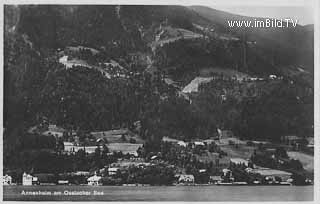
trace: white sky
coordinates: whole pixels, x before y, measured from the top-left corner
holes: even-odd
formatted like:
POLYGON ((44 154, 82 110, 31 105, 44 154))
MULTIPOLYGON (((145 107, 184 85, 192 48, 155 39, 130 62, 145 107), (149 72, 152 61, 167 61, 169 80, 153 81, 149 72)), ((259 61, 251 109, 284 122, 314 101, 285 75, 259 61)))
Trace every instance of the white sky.
POLYGON ((236 14, 255 17, 285 18, 289 17, 298 20, 298 24, 304 25, 314 23, 314 2, 320 0, 155 0, 94 0, 40 0, 36 1, 32 0, 4 0, 4 4, 15 4, 19 3, 28 4, 35 4, 39 3, 46 4, 50 3, 51 4, 145 4, 168 5, 186 5, 184 6, 196 5, 207 6, 219 10, 221 10, 236 14))

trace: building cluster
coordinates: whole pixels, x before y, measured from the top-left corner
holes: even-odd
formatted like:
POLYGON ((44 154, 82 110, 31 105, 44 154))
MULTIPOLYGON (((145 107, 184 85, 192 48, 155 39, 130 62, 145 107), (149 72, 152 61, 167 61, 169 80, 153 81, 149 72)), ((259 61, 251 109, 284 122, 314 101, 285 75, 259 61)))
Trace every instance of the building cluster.
MULTIPOLYGON (((76 131, 72 130, 67 130, 63 128, 56 125, 47 123, 46 125, 42 124, 32 127, 28 131, 28 133, 33 134, 37 133, 43 136, 51 136, 55 137, 56 141, 62 141, 63 145, 62 153, 67 154, 74 154, 80 150, 82 150, 89 154, 94 153, 97 147, 102 149, 104 144, 108 149, 110 154, 113 154, 115 152, 121 152, 125 155, 129 154, 133 156, 138 156, 137 150, 142 147, 144 142, 134 133, 126 128, 110 130, 106 131, 96 131, 84 134, 86 136, 80 136, 76 131)), ((140 126, 140 122, 138 120, 136 123, 138 128, 140 126)))
POLYGON ((138 156, 137 150, 143 146, 143 141, 139 139, 136 135, 127 129, 119 129, 115 130, 103 131, 95 132, 91 132, 88 137, 90 137, 88 142, 83 142, 79 141, 79 136, 74 136, 73 138, 69 138, 69 141, 63 141, 64 147, 63 152, 69 154, 73 154, 81 150, 82 150, 89 154, 94 153, 97 147, 102 149, 104 144, 108 149, 109 153, 112 154, 115 152, 122 152, 122 154, 126 155, 128 154, 134 156, 138 156))
MULTIPOLYGON (((147 157, 140 157, 139 151, 143 151, 144 147, 143 142, 136 134, 127 129, 118 129, 114 130, 90 132, 85 141, 81 141, 79 135, 74 131, 66 131, 65 129, 52 124, 47 124, 46 129, 43 124, 30 128, 29 132, 39 132, 44 136, 53 136, 58 140, 63 141, 63 148, 62 152, 65 154, 74 154, 80 150, 90 154, 95 152, 98 147, 102 148, 106 146, 110 155, 120 151, 124 155, 132 155, 129 157, 119 157, 116 162, 110 164, 95 172, 77 171, 61 175, 58 180, 49 178, 55 175, 36 174, 32 175, 25 172, 22 176, 22 185, 56 184, 61 185, 68 185, 72 183, 68 178, 75 177, 82 177, 86 179, 81 181, 89 185, 101 185, 106 182, 111 185, 115 183, 118 184, 124 181, 121 175, 128 175, 132 168, 138 171, 144 172, 144 170, 159 165, 165 168, 170 168, 174 169, 175 184, 180 185, 191 185, 198 184, 199 177, 203 176, 207 177, 205 183, 221 185, 239 184, 248 184, 247 181, 239 180, 239 176, 250 177, 254 184, 277 184, 290 185, 292 182, 292 173, 277 169, 267 168, 253 164, 253 160, 230 157, 222 151, 220 147, 224 146, 237 145, 258 146, 265 144, 266 146, 271 145, 269 142, 255 141, 246 142, 236 138, 231 130, 218 129, 214 137, 202 140, 198 139, 187 141, 166 137, 162 137, 162 145, 169 144, 171 148, 175 148, 173 154, 166 155, 162 152, 152 154, 147 157), (211 160, 215 159, 214 169, 208 162, 201 162, 205 156, 209 156, 211 160), (185 167, 192 164, 193 171, 187 171, 185 167), (228 159, 227 163, 221 161, 228 159), (218 172, 213 170, 219 168, 218 172)), ((296 136, 283 136, 281 140, 283 144, 294 148, 304 143, 304 146, 312 148, 314 143, 313 138, 303 138, 296 136)), ((3 185, 13 185, 12 177, 6 174, 3 178, 3 185)), ((275 149, 266 148, 264 152, 272 152, 274 155, 275 149)), ((281 158, 281 161, 286 163, 285 158, 281 158)), ((169 152, 174 150, 168 149, 169 152)), ((288 163, 292 162, 287 159, 288 163)))
POLYGON ((109 62, 99 60, 99 51, 95 49, 81 46, 75 47, 66 47, 64 50, 58 49, 59 63, 64 65, 66 69, 69 69, 77 66, 84 67, 91 69, 94 69, 100 72, 104 76, 109 79, 114 78, 129 78, 134 72, 130 72, 122 66, 116 61, 111 59, 109 62))
POLYGON ((159 27, 156 32, 155 39, 151 46, 153 50, 158 46, 162 47, 163 46, 166 44, 177 41, 178 40, 186 39, 187 40, 191 40, 198 39, 206 37, 205 36, 201 34, 193 32, 192 31, 180 28, 174 28, 170 26, 167 25, 167 23, 161 23, 159 27))
POLYGON ((12 185, 12 177, 6 174, 7 175, 3 176, 3 185, 12 185))
MULTIPOLYGON (((274 160, 279 163, 278 168, 276 166, 269 168, 265 167, 263 163, 262 166, 255 165, 251 159, 235 158, 227 156, 229 160, 229 166, 227 167, 220 164, 220 171, 223 174, 211 174, 208 170, 207 175, 209 177, 209 184, 228 185, 233 184, 237 185, 244 184, 254 184, 256 185, 261 184, 265 185, 269 184, 286 185, 292 185, 294 176, 292 172, 286 171, 286 164, 293 165, 295 161, 289 158, 280 157, 276 156, 277 148, 263 148, 263 154, 267 155, 270 150, 274 156, 270 157, 278 160, 274 160)), ((180 153, 185 155, 185 152, 190 150, 192 154, 196 152, 192 149, 199 149, 196 147, 206 147, 213 142, 219 146, 234 145, 262 146, 269 147, 275 146, 267 141, 243 141, 234 137, 232 132, 228 130, 222 130, 218 129, 218 136, 210 140, 200 140, 187 142, 167 137, 163 137, 163 142, 167 142, 187 150, 180 153)), ((196 182, 196 175, 192 174, 180 174, 176 174, 179 184, 191 184, 196 182)), ((307 140, 296 136, 284 136, 282 142, 288 148, 294 148, 301 139, 307 140)), ((198 175, 205 172, 209 169, 198 169, 198 175)), ((305 146, 312 146, 313 142, 313 138, 308 138, 309 145, 305 146)), ((198 151, 197 154, 201 157, 203 151, 198 151)), ((305 181, 306 184, 311 182, 308 178, 305 181)), ((216 161, 216 165, 220 163, 216 161)))
MULTIPOLYGON (((256 166, 253 168, 249 167, 249 161, 244 159, 238 158, 230 158, 230 165, 234 167, 230 168, 226 168, 222 169, 222 173, 219 175, 209 175, 208 183, 218 185, 244 185, 249 184, 247 181, 239 181, 239 178, 232 172, 236 170, 234 166, 237 166, 245 169, 241 172, 250 178, 250 176, 254 179, 251 184, 256 184, 254 185, 263 184, 269 184, 274 185, 272 184, 285 185, 292 185, 293 180, 292 177, 292 173, 284 171, 273 169, 256 166)), ((196 183, 195 176, 192 174, 174 174, 178 185, 193 185, 196 183)), ((207 171, 204 169, 200 169, 198 172, 203 173, 207 171)))
POLYGON ((26 173, 25 171, 22 176, 22 185, 28 186, 40 184, 39 183, 38 177, 36 177, 26 173))
POLYGON ((286 135, 281 137, 281 141, 282 143, 291 147, 292 147, 293 150, 307 150, 305 149, 312 151, 314 150, 314 137, 303 137, 295 135, 286 135))

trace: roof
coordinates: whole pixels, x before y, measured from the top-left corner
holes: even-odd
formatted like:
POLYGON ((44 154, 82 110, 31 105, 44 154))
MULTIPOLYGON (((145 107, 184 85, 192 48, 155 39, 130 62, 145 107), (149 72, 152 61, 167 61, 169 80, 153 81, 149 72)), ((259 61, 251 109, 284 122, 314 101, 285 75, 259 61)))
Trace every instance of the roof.
POLYGON ((244 159, 240 158, 230 158, 230 161, 233 163, 238 164, 242 164, 242 163, 246 165, 248 165, 248 161, 244 159))
POLYGON ((6 174, 6 175, 2 177, 5 179, 12 179, 12 177, 6 174))
POLYGON ((88 178, 87 181, 97 181, 101 180, 102 177, 100 176, 95 175, 93 176, 88 178))
POLYGON ((99 143, 100 142, 105 142, 105 139, 103 138, 99 138, 95 141, 99 143))
POLYGON ((223 169, 222 172, 225 173, 230 172, 230 170, 228 169, 223 169))
POLYGON ((202 146, 206 145, 202 142, 197 141, 193 143, 196 145, 200 145, 202 146))
POLYGON ((246 172, 249 173, 253 171, 253 169, 248 167, 248 168, 245 169, 246 172))
POLYGON ((67 180, 58 180, 58 183, 61 184, 68 184, 70 182, 67 180))
POLYGON ((255 144, 261 144, 259 143, 264 144, 268 144, 271 142, 265 141, 258 141, 252 140, 251 142, 255 144))
POLYGON ((167 142, 179 142, 179 140, 172 138, 164 136, 162 139, 162 141, 167 142))
POLYGON ((180 175, 179 180, 182 179, 194 179, 194 176, 191 174, 180 174, 179 177, 180 175))
POLYGON ((183 141, 179 141, 177 144, 181 146, 187 146, 187 143, 183 141))
POLYGON ((116 171, 120 168, 113 167, 110 167, 109 166, 108 171, 116 171))
POLYGON ((24 172, 23 175, 23 177, 32 178, 33 176, 24 172))
POLYGON ((155 155, 151 157, 151 160, 153 160, 157 158, 157 156, 155 155))
POLYGON ((63 142, 64 146, 73 146, 75 145, 71 142, 63 142))

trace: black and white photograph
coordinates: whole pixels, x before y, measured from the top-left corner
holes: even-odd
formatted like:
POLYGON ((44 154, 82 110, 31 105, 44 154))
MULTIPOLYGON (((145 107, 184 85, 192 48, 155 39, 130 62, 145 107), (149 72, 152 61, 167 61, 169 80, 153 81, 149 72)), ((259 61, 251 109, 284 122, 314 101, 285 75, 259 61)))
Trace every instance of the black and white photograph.
POLYGON ((319 33, 317 1, 298 0, 294 1, 278 0, 253 1, 249 0, 219 0, 215 1, 133 2, 77 2, 60 1, 47 3, 10 1, 2 5, 3 20, 2 57, 2 130, 1 150, 2 158, 2 201, 107 201, 138 202, 142 201, 181 202, 260 202, 269 201, 282 202, 299 201, 312 203, 316 201, 319 180, 317 136, 317 117, 319 108, 316 99, 318 85, 319 39, 315 32, 319 33))

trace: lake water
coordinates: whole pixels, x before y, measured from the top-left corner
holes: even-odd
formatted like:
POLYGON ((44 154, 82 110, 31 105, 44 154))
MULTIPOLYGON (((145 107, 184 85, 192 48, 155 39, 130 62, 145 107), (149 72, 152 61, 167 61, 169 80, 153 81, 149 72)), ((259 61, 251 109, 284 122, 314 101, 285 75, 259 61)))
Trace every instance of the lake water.
POLYGON ((7 201, 11 200, 36 201, 313 201, 313 190, 314 186, 143 186, 139 187, 121 186, 4 186, 3 191, 4 192, 3 199, 7 201), (40 191, 51 195, 23 195, 23 193, 36 193, 40 191), (79 194, 83 195, 69 195, 73 193, 79 194))

